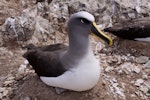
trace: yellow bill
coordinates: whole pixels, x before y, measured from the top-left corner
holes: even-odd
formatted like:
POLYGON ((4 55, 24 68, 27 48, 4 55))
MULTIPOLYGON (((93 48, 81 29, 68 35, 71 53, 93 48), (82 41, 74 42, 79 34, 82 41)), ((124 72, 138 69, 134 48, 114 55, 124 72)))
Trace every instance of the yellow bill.
POLYGON ((94 35, 99 38, 105 42, 110 46, 114 43, 113 42, 111 38, 101 31, 98 27, 94 21, 91 28, 91 30, 93 35, 94 35))

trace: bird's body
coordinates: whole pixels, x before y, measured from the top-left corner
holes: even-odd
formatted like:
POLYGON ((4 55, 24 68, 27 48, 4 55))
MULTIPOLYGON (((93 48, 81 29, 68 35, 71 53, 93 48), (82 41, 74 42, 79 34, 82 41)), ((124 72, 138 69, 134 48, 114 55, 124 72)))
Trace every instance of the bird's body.
POLYGON ((77 91, 84 91, 90 89, 95 86, 99 79, 100 73, 100 67, 99 63, 96 59, 93 54, 93 51, 92 53, 90 49, 82 58, 78 59, 73 59, 75 58, 71 59, 72 58, 67 59, 68 61, 72 61, 72 65, 69 65, 70 63, 68 65, 72 67, 70 68, 61 75, 56 78, 57 77, 52 77, 46 78, 48 77, 42 77, 42 76, 40 77, 43 82, 50 86, 59 87, 66 89, 77 91), (51 80, 50 82, 48 81, 51 80))
POLYGON ((60 54, 61 56, 60 52, 61 53, 67 49, 67 46, 63 45, 64 44, 59 44, 51 45, 40 47, 36 47, 32 44, 30 44, 26 47, 29 49, 28 52, 27 52, 23 55, 25 59, 26 58, 29 62, 31 66, 32 65, 34 69, 38 76, 55 77, 59 76, 60 75, 66 71, 67 70, 63 67, 58 59, 60 59, 60 54))
POLYGON ((79 91, 83 91, 88 90, 94 87, 97 83, 99 79, 100 75, 100 65, 98 61, 95 57, 92 50, 89 40, 89 35, 92 29, 94 34, 96 32, 97 37, 101 37, 109 43, 112 44, 112 43, 111 39, 104 34, 100 34, 92 23, 95 21, 94 16, 87 12, 82 11, 72 15, 68 23, 68 27, 69 45, 68 47, 63 45, 64 44, 56 44, 43 47, 34 47, 36 46, 29 44, 31 45, 27 46, 28 50, 24 55, 24 56, 29 62, 33 67, 33 68, 42 81, 46 84, 50 86, 62 88, 70 90, 79 91))
MULTIPOLYGON (((40 47, 36 47, 30 44, 27 48, 29 48, 28 52, 24 54, 24 56, 29 62, 33 67, 33 68, 40 78, 44 83, 50 86, 56 87, 60 87, 66 89, 77 91, 83 91, 88 90, 95 86, 99 79, 100 75, 100 66, 98 61, 95 57, 93 53, 92 49, 90 45, 87 45, 86 50, 80 51, 82 50, 78 50, 77 49, 78 53, 71 53, 71 55, 69 50, 68 52, 68 47, 62 44, 48 45, 49 46, 40 47)), ((86 46, 82 47, 85 48, 85 47, 86 46)))
POLYGON ((117 36, 121 38, 132 40, 133 40, 149 41, 150 43, 150 22, 149 24, 150 20, 150 17, 144 17, 146 18, 141 18, 129 20, 120 21, 120 22, 114 24, 113 27, 107 28, 104 29, 104 31, 112 33, 117 36))

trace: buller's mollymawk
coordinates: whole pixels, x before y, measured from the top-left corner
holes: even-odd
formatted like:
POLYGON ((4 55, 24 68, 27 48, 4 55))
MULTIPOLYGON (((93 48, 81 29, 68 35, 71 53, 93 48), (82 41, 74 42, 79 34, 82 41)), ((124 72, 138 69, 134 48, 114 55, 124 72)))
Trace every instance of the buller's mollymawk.
POLYGON ((69 47, 66 46, 62 44, 56 44, 40 47, 35 47, 32 43, 27 46, 28 50, 23 56, 26 58, 33 67, 33 68, 42 81, 46 84, 50 86, 77 91, 83 91, 88 90, 94 87, 97 83, 99 79, 100 75, 100 67, 99 63, 95 57, 89 42, 89 36, 91 32, 103 40, 110 45, 112 45, 112 40, 106 35, 100 31, 94 21, 95 21, 94 16, 87 12, 83 11, 75 13, 71 16, 69 21, 68 24, 69 47))
POLYGON ((146 18, 141 18, 129 20, 120 21, 120 22, 114 24, 113 27, 107 28, 104 29, 104 31, 112 33, 117 36, 121 38, 132 40, 134 40, 145 41, 150 42, 150 17, 144 17, 146 18))

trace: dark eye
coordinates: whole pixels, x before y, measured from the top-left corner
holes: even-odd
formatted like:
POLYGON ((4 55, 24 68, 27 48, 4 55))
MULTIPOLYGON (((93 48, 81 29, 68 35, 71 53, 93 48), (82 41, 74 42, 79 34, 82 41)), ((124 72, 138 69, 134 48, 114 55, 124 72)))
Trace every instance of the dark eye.
POLYGON ((81 23, 89 24, 91 22, 86 19, 82 18, 80 19, 81 23))

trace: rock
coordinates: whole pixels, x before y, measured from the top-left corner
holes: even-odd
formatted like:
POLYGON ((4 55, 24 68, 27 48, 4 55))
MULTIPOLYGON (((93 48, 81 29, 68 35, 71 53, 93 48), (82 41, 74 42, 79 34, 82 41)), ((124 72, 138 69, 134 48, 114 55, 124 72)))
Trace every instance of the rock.
POLYGON ((3 87, 0 87, 0 93, 1 93, 5 90, 7 89, 3 87))
POLYGON ((28 44, 32 43, 35 44, 40 43, 40 41, 36 36, 32 36, 32 39, 28 41, 28 44))
POLYGON ((127 74, 132 74, 132 72, 138 73, 137 74, 141 72, 141 66, 137 66, 134 64, 130 62, 126 62, 122 64, 121 64, 119 68, 119 73, 125 72, 127 74))
POLYGON ((114 94, 114 96, 117 96, 118 95, 122 97, 123 99, 124 100, 126 98, 124 93, 124 89, 120 86, 119 85, 118 80, 116 78, 108 76, 104 74, 103 74, 105 78, 105 80, 109 81, 110 83, 109 88, 110 92, 114 94))
POLYGON ((24 60, 24 64, 27 65, 29 64, 28 60, 24 60))
POLYGON ((31 98, 27 96, 23 98, 20 99, 23 100, 31 100, 31 98))
POLYGON ((113 63, 114 63, 118 62, 118 60, 115 56, 113 59, 111 59, 113 63))
POLYGON ((5 96, 10 92, 8 90, 4 90, 3 92, 3 96, 5 96))
POLYGON ((36 16, 35 21, 36 21, 35 26, 34 36, 35 36, 40 40, 48 41, 47 40, 48 37, 46 36, 54 32, 54 30, 52 26, 53 26, 51 22, 50 24, 48 20, 43 18, 44 17, 39 16, 36 16))
POLYGON ((12 57, 14 55, 12 51, 8 51, 9 56, 12 57))
POLYGON ((148 87, 144 86, 140 86, 139 90, 145 93, 147 93, 148 89, 148 87))
POLYGON ((145 56, 141 56, 137 58, 136 57, 136 62, 140 64, 142 64, 146 63, 149 59, 149 57, 145 56))
MULTIPOLYGON (((138 13, 145 14, 149 15, 149 9, 150 7, 148 6, 149 1, 145 0, 141 2, 139 7, 135 6, 137 5, 135 1, 131 1, 133 2, 129 4, 129 0, 125 1, 119 0, 108 1, 110 0, 103 1, 95 0, 93 3, 93 0, 75 0, 77 1, 71 0, 66 0, 64 1, 56 0, 52 2, 49 5, 45 3, 45 4, 38 3, 37 5, 33 5, 34 1, 28 0, 21 0, 23 1, 18 1, 19 5, 24 6, 27 8, 22 11, 22 8, 20 16, 8 17, 7 21, 6 21, 4 26, 3 29, 0 29, 1 30, 8 36, 7 41, 12 37, 14 40, 12 41, 16 41, 17 38, 20 41, 32 40, 32 36, 35 35, 38 40, 46 40, 50 34, 56 31, 56 30, 62 32, 60 33, 65 33, 64 29, 66 28, 65 22, 69 19, 69 16, 73 13, 81 10, 85 10, 92 13, 96 18, 96 22, 104 27, 108 26, 108 25, 112 24, 121 18, 127 19, 131 18, 136 17, 135 9, 136 8, 134 7, 142 9, 139 11, 138 9, 138 13), (33 3, 31 5, 27 4, 29 3, 33 3), (116 9, 111 9, 114 7, 116 9), (146 4, 148 5, 144 5, 145 4, 146 4), (16 34, 17 31, 17 35, 16 34)), ((11 7, 10 11, 5 11, 11 13, 12 13, 12 9, 11 7)), ((13 8, 13 13, 15 13, 14 9, 13 8)), ((46 0, 49 2, 52 0, 46 0)), ((45 1, 43 0, 38 0, 41 1, 45 1)))
POLYGON ((7 96, 9 92, 10 91, 5 88, 0 87, 0 99, 3 100, 3 97, 7 96))
POLYGON ((135 83, 136 86, 142 86, 140 85, 144 83, 144 80, 142 79, 137 79, 135 83))
POLYGON ((113 63, 117 63, 118 61, 117 57, 115 56, 107 56, 107 61, 108 63, 113 65, 113 63))
POLYGON ((7 78, 8 81, 13 80, 16 78, 12 76, 11 76, 7 78))
POLYGON ((134 19, 135 17, 136 19, 135 13, 133 11, 132 13, 128 13, 128 15, 129 17, 134 19))
POLYGON ((144 100, 148 100, 146 96, 147 95, 142 94, 144 93, 142 92, 138 90, 139 91, 137 91, 134 93, 140 97, 140 99, 144 100))
POLYGON ((134 72, 139 73, 140 73, 141 69, 137 67, 134 67, 133 70, 134 72))
POLYGON ((2 84, 5 86, 9 86, 13 84, 12 83, 15 81, 13 80, 8 80, 10 81, 6 81, 2 84))
POLYGON ((134 66, 130 63, 122 63, 124 64, 120 65, 121 69, 127 74, 131 73, 132 69, 130 68, 134 66))
POLYGON ((18 70, 18 73, 23 74, 24 74, 26 70, 26 66, 27 65, 21 64, 18 70))
POLYGON ((105 70, 105 72, 109 72, 115 69, 113 67, 109 67, 109 65, 105 70))
POLYGON ((18 81, 24 78, 24 75, 22 75, 18 73, 19 74, 16 74, 15 80, 18 81))
POLYGON ((147 74, 143 74, 142 77, 144 79, 148 79, 148 75, 147 74))
POLYGON ((135 82, 136 81, 131 81, 130 83, 134 84, 135 82))
POLYGON ((3 96, 2 97, 2 93, 0 93, 0 99, 2 100, 3 96))
MULTIPOLYGON (((31 39, 34 29, 34 27, 33 27, 35 23, 33 19, 34 18, 32 18, 28 16, 18 16, 14 17, 9 17, 6 19, 4 25, 3 23, 3 27, 7 28, 6 29, 5 32, 3 29, 2 35, 3 33, 3 38, 4 38, 6 43, 8 42, 15 41, 13 42, 18 41, 16 42, 22 41, 26 41, 30 39, 31 39)), ((0 31, 2 31, 1 28, 0 31)))
POLYGON ((129 95, 134 98, 135 97, 137 96, 134 94, 129 95))
POLYGON ((144 66, 144 68, 150 68, 150 59, 144 66))

